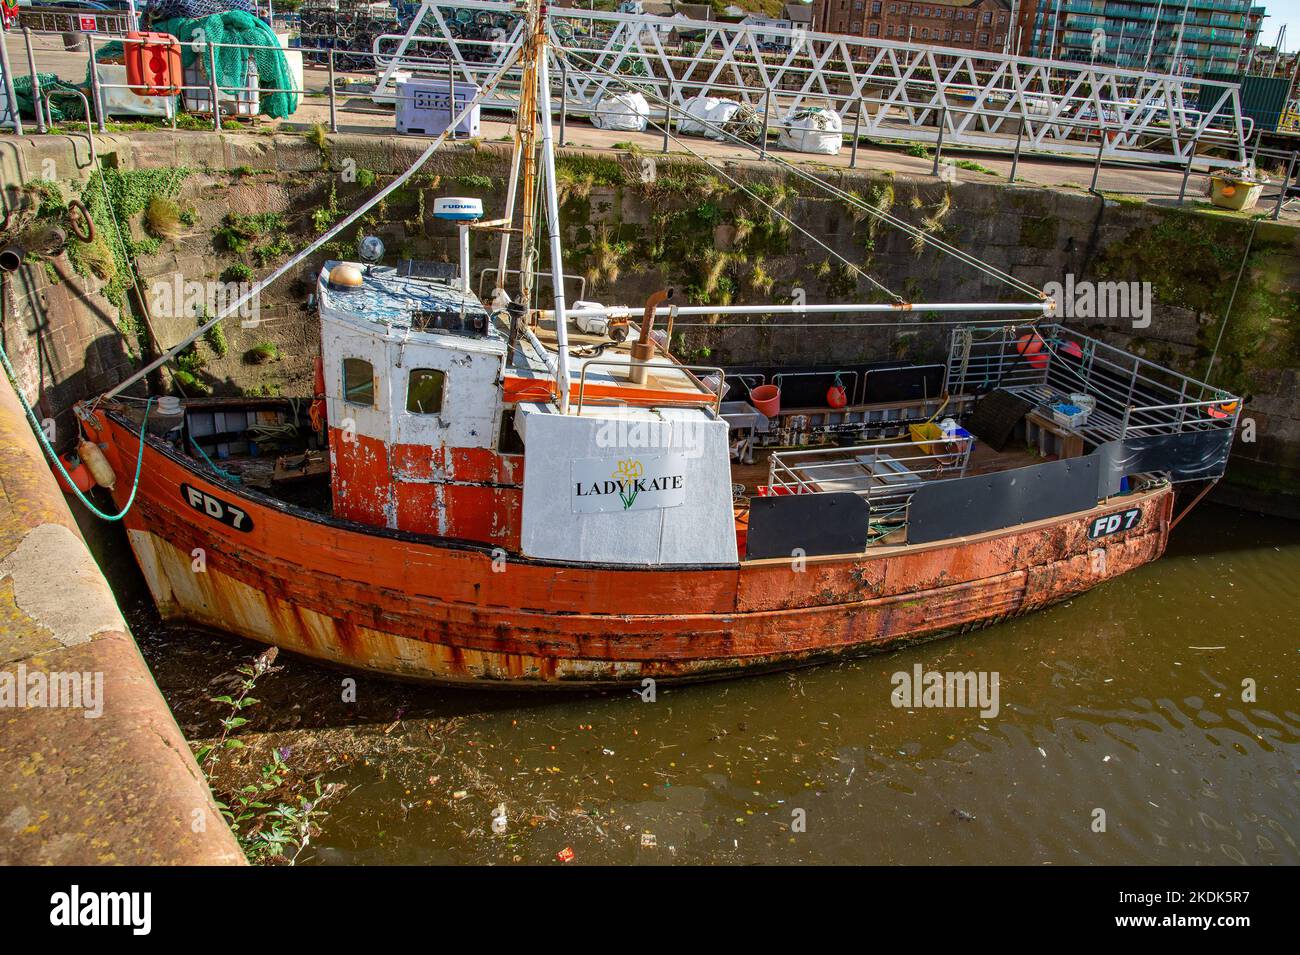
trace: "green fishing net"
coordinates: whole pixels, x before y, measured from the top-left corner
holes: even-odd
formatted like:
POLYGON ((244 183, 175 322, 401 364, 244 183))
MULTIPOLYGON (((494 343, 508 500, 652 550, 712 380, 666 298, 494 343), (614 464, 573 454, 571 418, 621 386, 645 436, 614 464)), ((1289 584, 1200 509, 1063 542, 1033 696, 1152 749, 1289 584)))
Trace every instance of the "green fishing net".
MULTIPOLYGON (((66 119, 83 119, 85 111, 80 97, 76 95, 77 87, 60 80, 55 73, 37 73, 42 100, 46 93, 50 93, 51 118, 56 124, 66 119)), ((14 75, 13 82, 15 97, 21 115, 34 118, 36 114, 32 94, 32 81, 30 75, 14 75)))
MULTIPOLYGON (((147 29, 168 33, 182 40, 182 64, 189 69, 197 57, 201 57, 200 64, 206 76, 209 53, 206 47, 194 48, 193 40, 207 40, 215 45, 217 82, 222 91, 230 93, 245 87, 247 57, 251 56, 256 66, 261 89, 289 90, 296 86, 284 53, 275 34, 265 22, 244 11, 232 10, 197 19, 179 17, 150 23, 147 29), (239 44, 263 49, 236 49, 222 44, 239 44)), ((298 93, 271 92, 261 95, 260 112, 274 118, 284 118, 295 112, 298 104, 298 93)), ((114 41, 96 50, 99 60, 122 59, 122 43, 114 41)))

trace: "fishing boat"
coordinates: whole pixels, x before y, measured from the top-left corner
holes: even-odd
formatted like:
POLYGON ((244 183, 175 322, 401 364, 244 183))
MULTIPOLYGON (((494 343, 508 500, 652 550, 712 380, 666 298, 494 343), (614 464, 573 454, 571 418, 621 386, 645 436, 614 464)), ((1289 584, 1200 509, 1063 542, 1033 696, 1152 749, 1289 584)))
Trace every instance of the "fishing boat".
MULTIPOLYGON (((1179 518, 1178 488, 1208 488, 1223 472, 1241 400, 1056 323, 1053 301, 1030 287, 1020 302, 956 303, 863 302, 727 307, 682 304, 667 288, 638 303, 567 302, 562 277, 550 282, 551 307, 539 306, 537 254, 548 249, 552 276, 564 277, 543 13, 530 5, 531 41, 521 46, 521 103, 505 215, 488 221, 478 201, 445 196, 435 210, 459 236, 459 263, 385 262, 379 242, 362 242, 362 261, 325 261, 315 283, 322 341, 314 388, 295 399, 153 399, 129 390, 192 338, 80 411, 88 440, 102 451, 133 552, 164 620, 222 630, 330 663, 414 681, 519 687, 599 687, 718 678, 813 663, 984 627, 1073 597, 1159 557, 1179 518), (689 365, 672 354, 673 324, 704 316, 833 319, 862 313, 902 319, 920 313, 951 319, 947 361, 928 365, 884 361, 839 368, 726 368, 689 365), (520 241, 519 289, 471 290, 469 244, 482 234, 499 241, 498 276, 507 276, 512 235, 520 241)), ((411 176, 445 134, 403 175, 257 286, 275 281, 411 176)), ((517 64, 505 62, 480 96, 517 64)), ((238 301, 194 333, 238 310, 238 301)))

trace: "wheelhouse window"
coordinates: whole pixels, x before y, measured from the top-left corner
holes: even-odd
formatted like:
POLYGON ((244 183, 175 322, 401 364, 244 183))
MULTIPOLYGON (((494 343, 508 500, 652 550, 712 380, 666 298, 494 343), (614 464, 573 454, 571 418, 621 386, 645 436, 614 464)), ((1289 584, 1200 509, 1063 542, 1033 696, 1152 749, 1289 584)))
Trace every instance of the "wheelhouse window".
POLYGON ((416 369, 409 372, 406 410, 411 414, 433 414, 441 412, 445 385, 445 372, 435 369, 416 369))
POLYGON ((348 403, 373 407, 374 403, 374 374, 372 364, 364 359, 346 357, 343 361, 343 398, 348 403))

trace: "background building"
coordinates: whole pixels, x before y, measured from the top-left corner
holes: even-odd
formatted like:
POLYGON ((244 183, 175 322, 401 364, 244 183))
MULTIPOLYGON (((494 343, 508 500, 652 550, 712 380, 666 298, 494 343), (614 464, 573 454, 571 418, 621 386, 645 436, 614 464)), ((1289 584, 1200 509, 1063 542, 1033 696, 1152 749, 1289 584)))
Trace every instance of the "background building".
POLYGON ((1036 56, 1116 65, 1125 68, 1190 75, 1236 71, 1243 67, 1257 41, 1265 10, 1248 0, 1041 0, 1033 16, 1029 53, 1036 56))
POLYGON ((813 28, 819 32, 842 33, 874 39, 900 41, 1003 53, 1007 47, 1012 19, 1011 0, 927 0, 923 2, 903 2, 899 0, 815 0, 813 7, 813 28))

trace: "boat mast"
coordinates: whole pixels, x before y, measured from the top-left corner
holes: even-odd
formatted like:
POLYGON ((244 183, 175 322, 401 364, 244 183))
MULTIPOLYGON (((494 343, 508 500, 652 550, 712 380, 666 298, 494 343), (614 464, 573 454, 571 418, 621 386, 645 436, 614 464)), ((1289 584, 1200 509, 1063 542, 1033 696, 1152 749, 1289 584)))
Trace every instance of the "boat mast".
POLYGON ((546 37, 544 24, 539 16, 535 35, 538 102, 542 127, 541 148, 544 177, 543 186, 549 235, 551 277, 554 299, 554 313, 557 359, 556 381, 560 414, 567 414, 569 409, 570 383, 568 360, 567 322, 557 189, 555 158, 552 130, 549 69, 546 54, 546 37))
MULTIPOLYGON (((513 206, 517 191, 522 190, 519 302, 530 308, 532 303, 534 262, 536 255, 536 168, 538 147, 537 138, 537 97, 539 64, 544 60, 545 24, 541 14, 541 0, 526 0, 526 13, 530 34, 523 46, 523 72, 516 123, 515 144, 507 202, 507 217, 513 218, 513 206)), ((509 248, 509 233, 505 231, 502 236, 498 264, 501 286, 505 288, 505 273, 509 248)))

